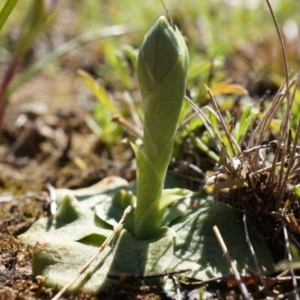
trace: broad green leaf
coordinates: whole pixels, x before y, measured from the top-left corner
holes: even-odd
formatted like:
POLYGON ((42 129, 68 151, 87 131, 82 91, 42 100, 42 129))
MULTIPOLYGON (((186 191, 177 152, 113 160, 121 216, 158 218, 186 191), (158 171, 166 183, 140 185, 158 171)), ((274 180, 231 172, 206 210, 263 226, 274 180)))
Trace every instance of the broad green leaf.
MULTIPOLYGON (((228 248, 231 256, 240 272, 245 275, 247 267, 255 271, 254 264, 245 240, 243 228, 237 223, 235 210, 224 203, 214 203, 211 197, 197 196, 186 190, 175 189, 163 191, 163 195, 167 198, 172 197, 176 200, 171 206, 167 208, 163 220, 163 225, 170 225, 170 228, 164 227, 160 230, 160 234, 154 239, 144 241, 138 240, 132 235, 131 231, 123 230, 111 245, 105 249, 85 275, 70 288, 68 292, 76 292, 81 288, 86 292, 98 292, 112 282, 107 278, 107 274, 118 275, 124 272, 136 275, 141 275, 149 273, 190 268, 192 271, 184 275, 200 280, 204 280, 221 276, 231 272, 212 230, 213 225, 217 225, 228 248)), ((110 184, 101 183, 92 187, 75 191, 82 200, 78 201, 73 195, 63 197, 56 215, 51 219, 44 218, 37 221, 27 232, 20 236, 21 241, 35 245, 33 252, 33 269, 34 275, 41 275, 47 278, 46 285, 61 287, 75 277, 84 264, 96 253, 97 249, 112 231, 102 227, 103 223, 98 216, 113 227, 121 216, 124 207, 131 204, 135 201, 134 196, 127 191, 121 190, 122 179, 118 181, 111 180, 110 184), (97 197, 101 198, 95 209, 90 199, 97 197)), ((273 267, 273 260, 265 241, 254 240, 253 244, 260 264, 269 269, 273 267)))
POLYGON ((105 239, 111 232, 111 230, 103 228, 101 221, 96 217, 94 212, 87 206, 83 203, 78 202, 74 196, 65 196, 55 215, 51 218, 42 218, 37 221, 24 233, 18 237, 22 242, 34 246, 39 239, 45 235, 50 236, 62 241, 68 240, 73 241, 84 241, 84 243, 88 243, 89 238, 86 237, 90 236, 97 237, 97 245, 100 246, 105 239))
MULTIPOLYGON (((214 234, 213 229, 215 225, 218 227, 225 242, 232 259, 241 274, 246 274, 248 268, 255 271, 255 266, 245 239, 243 227, 237 223, 237 218, 235 210, 231 207, 221 202, 217 202, 209 206, 188 211, 171 227, 177 233, 176 244, 173 259, 171 263, 170 268, 175 270, 179 268, 190 268, 192 271, 184 275, 200 280, 205 280, 222 276, 232 272, 225 258, 214 234)), ((273 269, 274 262, 266 241, 262 240, 253 239, 253 243, 259 263, 268 270, 273 269)))
POLYGON ((210 205, 213 201, 212 197, 210 196, 206 196, 192 195, 194 196, 188 195, 190 196, 184 197, 182 198, 173 203, 171 206, 166 209, 163 220, 163 225, 168 226, 172 226, 172 224, 176 224, 178 219, 179 218, 184 215, 187 211, 191 211, 193 209, 199 208, 200 210, 210 205))
MULTIPOLYGON (((130 205, 135 205, 136 197, 130 192, 123 189, 119 189, 121 190, 117 191, 112 199, 107 198, 96 206, 95 209, 96 215, 103 221, 112 226, 114 226, 118 223, 122 216, 125 209, 130 205)), ((135 212, 132 212, 126 219, 124 224, 124 228, 133 232, 134 228, 134 220, 135 212)))
MULTIPOLYGON (((107 275, 120 275, 125 272, 136 275, 141 275, 154 272, 161 272, 166 270, 172 258, 173 248, 173 236, 172 231, 166 230, 165 234, 159 238, 147 241, 141 241, 137 240, 129 233, 123 229, 112 250, 110 246, 105 248, 88 269, 68 290, 68 292, 77 293, 82 290, 88 293, 95 293, 100 291, 109 284, 113 283, 108 279, 107 275)), ((97 247, 76 242, 69 240, 62 240, 53 236, 46 236, 39 239, 33 250, 32 266, 34 276, 41 275, 46 278, 45 285, 51 287, 56 287, 61 288, 70 281, 75 278, 79 271, 98 251, 97 247)))
POLYGON ((129 185, 127 181, 120 177, 114 176, 110 176, 105 178, 97 183, 89 187, 78 189, 73 190, 67 189, 63 189, 65 188, 55 190, 55 195, 57 199, 57 203, 60 204, 61 200, 67 195, 74 195, 78 201, 85 201, 85 205, 90 207, 94 207, 97 203, 102 201, 101 199, 109 196, 112 198, 115 193, 120 189, 126 189, 129 185))
MULTIPOLYGON (((34 276, 41 275, 46 278, 45 285, 49 287, 54 287, 61 288, 75 278, 80 270, 97 252, 98 248, 93 246, 89 246, 70 240, 64 240, 57 238, 48 236, 39 240, 33 249, 32 266, 34 276)), ((67 293, 78 293, 80 289, 88 293, 95 293, 105 287, 110 282, 107 276, 109 272, 113 258, 112 251, 108 245, 95 260, 84 274, 82 274, 76 282, 68 289, 67 293)))
POLYGON ((143 241, 135 239, 128 231, 124 230, 121 233, 118 240, 114 246, 114 256, 115 260, 113 269, 119 274, 124 272, 139 275, 155 272, 162 272, 166 270, 172 258, 173 250, 173 232, 168 229, 163 236, 150 240, 143 241))
POLYGON ((181 199, 187 199, 195 194, 191 191, 186 189, 173 188, 175 189, 164 189, 162 192, 162 196, 160 200, 160 205, 162 210, 163 209, 171 205, 175 202, 181 199))

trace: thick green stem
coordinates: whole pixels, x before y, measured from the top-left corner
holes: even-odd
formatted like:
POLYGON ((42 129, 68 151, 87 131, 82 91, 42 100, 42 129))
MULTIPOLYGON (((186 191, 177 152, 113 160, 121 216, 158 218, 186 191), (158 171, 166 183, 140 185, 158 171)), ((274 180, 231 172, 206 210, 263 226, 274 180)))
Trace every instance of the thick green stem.
POLYGON ((161 17, 146 35, 142 46, 139 53, 137 71, 143 100, 144 110, 144 149, 140 151, 137 147, 133 146, 137 160, 137 204, 135 220, 135 234, 138 239, 150 239, 158 235, 160 230, 165 209, 160 202, 167 169, 172 153, 177 124, 185 92, 188 64, 188 52, 184 41, 180 33, 177 28, 173 29, 164 17, 161 17))

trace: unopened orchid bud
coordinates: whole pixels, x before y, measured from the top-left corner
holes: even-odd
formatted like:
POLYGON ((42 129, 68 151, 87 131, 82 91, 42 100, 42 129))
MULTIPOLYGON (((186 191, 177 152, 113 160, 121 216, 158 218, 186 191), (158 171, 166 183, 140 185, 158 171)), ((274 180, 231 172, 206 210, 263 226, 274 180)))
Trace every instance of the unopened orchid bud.
POLYGON ((144 125, 145 129, 144 146, 144 152, 148 155, 150 159, 156 159, 155 148, 158 152, 162 152, 170 141, 174 136, 185 92, 188 64, 189 60, 187 47, 181 34, 177 28, 173 29, 169 24, 165 17, 160 17, 159 19, 145 36, 144 41, 141 47, 138 60, 137 72, 143 99, 144 111, 144 125), (147 135, 150 135, 149 139, 147 135))
POLYGON ((137 68, 137 73, 143 100, 144 118, 144 128, 143 151, 133 147, 137 158, 137 203, 135 221, 135 233, 137 238, 142 239, 148 239, 156 236, 159 232, 162 225, 162 220, 165 208, 160 202, 167 169, 172 153, 177 124, 185 92, 188 66, 189 59, 186 45, 182 36, 177 28, 173 29, 169 24, 165 17, 160 17, 145 37, 139 53, 137 68))

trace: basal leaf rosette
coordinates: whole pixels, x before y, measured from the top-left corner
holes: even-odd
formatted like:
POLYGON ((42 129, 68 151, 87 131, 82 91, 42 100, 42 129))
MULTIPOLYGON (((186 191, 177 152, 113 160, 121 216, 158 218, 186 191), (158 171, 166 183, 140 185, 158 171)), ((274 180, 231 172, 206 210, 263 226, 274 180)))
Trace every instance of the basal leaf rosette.
POLYGON ((185 92, 188 66, 188 51, 186 45, 182 36, 177 28, 173 29, 169 24, 165 17, 160 17, 145 37, 139 53, 137 69, 138 78, 143 99, 144 117, 144 130, 143 151, 134 146, 137 162, 137 204, 135 222, 135 233, 137 238, 142 239, 151 239, 159 233, 165 208, 160 202, 164 182, 168 165, 171 157, 175 136, 177 124, 185 92))

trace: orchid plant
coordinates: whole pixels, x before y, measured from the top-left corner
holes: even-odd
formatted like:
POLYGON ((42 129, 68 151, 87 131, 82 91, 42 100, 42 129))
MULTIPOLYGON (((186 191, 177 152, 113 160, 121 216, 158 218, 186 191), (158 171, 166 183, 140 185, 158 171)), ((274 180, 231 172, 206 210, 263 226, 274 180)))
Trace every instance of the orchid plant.
MULTIPOLYGON (((146 35, 138 56, 137 73, 143 99, 144 123, 143 148, 131 144, 137 160, 137 186, 136 191, 123 179, 116 177, 109 177, 91 187, 77 190, 59 189, 52 193, 58 207, 53 217, 40 219, 26 232, 18 237, 24 242, 33 245, 33 274, 45 276, 45 285, 62 287, 79 275, 68 288, 67 292, 78 292, 81 288, 88 292, 100 292, 111 282, 111 275, 120 274, 125 272, 141 276, 148 273, 182 269, 189 269, 185 276, 203 280, 220 276, 231 272, 213 235, 212 226, 217 225, 220 229, 229 249, 235 249, 235 260, 238 270, 244 274, 248 268, 255 269, 255 264, 248 259, 250 252, 244 238, 244 231, 237 223, 234 209, 223 203, 214 203, 211 197, 206 195, 197 195, 185 188, 163 189, 168 165, 171 158, 178 120, 185 93, 189 60, 187 47, 179 30, 170 25, 165 17, 160 17, 146 35), (127 206, 135 207, 135 211, 127 216, 122 230, 117 234, 116 228, 120 229, 119 222, 127 206), (92 256, 94 259, 86 273, 80 271, 83 265, 87 263, 92 256), (113 240, 109 245, 107 240, 113 240)), ((254 245, 257 255, 268 269, 273 263, 265 241, 255 241, 254 245)))
POLYGON ((161 17, 147 34, 140 50, 138 59, 137 72, 143 99, 144 111, 144 129, 143 150, 139 150, 136 146, 133 146, 137 160, 137 203, 135 219, 135 234, 137 238, 144 239, 148 239, 157 235, 161 227, 163 215, 165 210, 171 203, 161 201, 163 189, 167 168, 171 158, 175 137, 177 124, 185 92, 189 58, 187 48, 182 36, 177 28, 173 29, 169 24, 165 17, 161 17))

